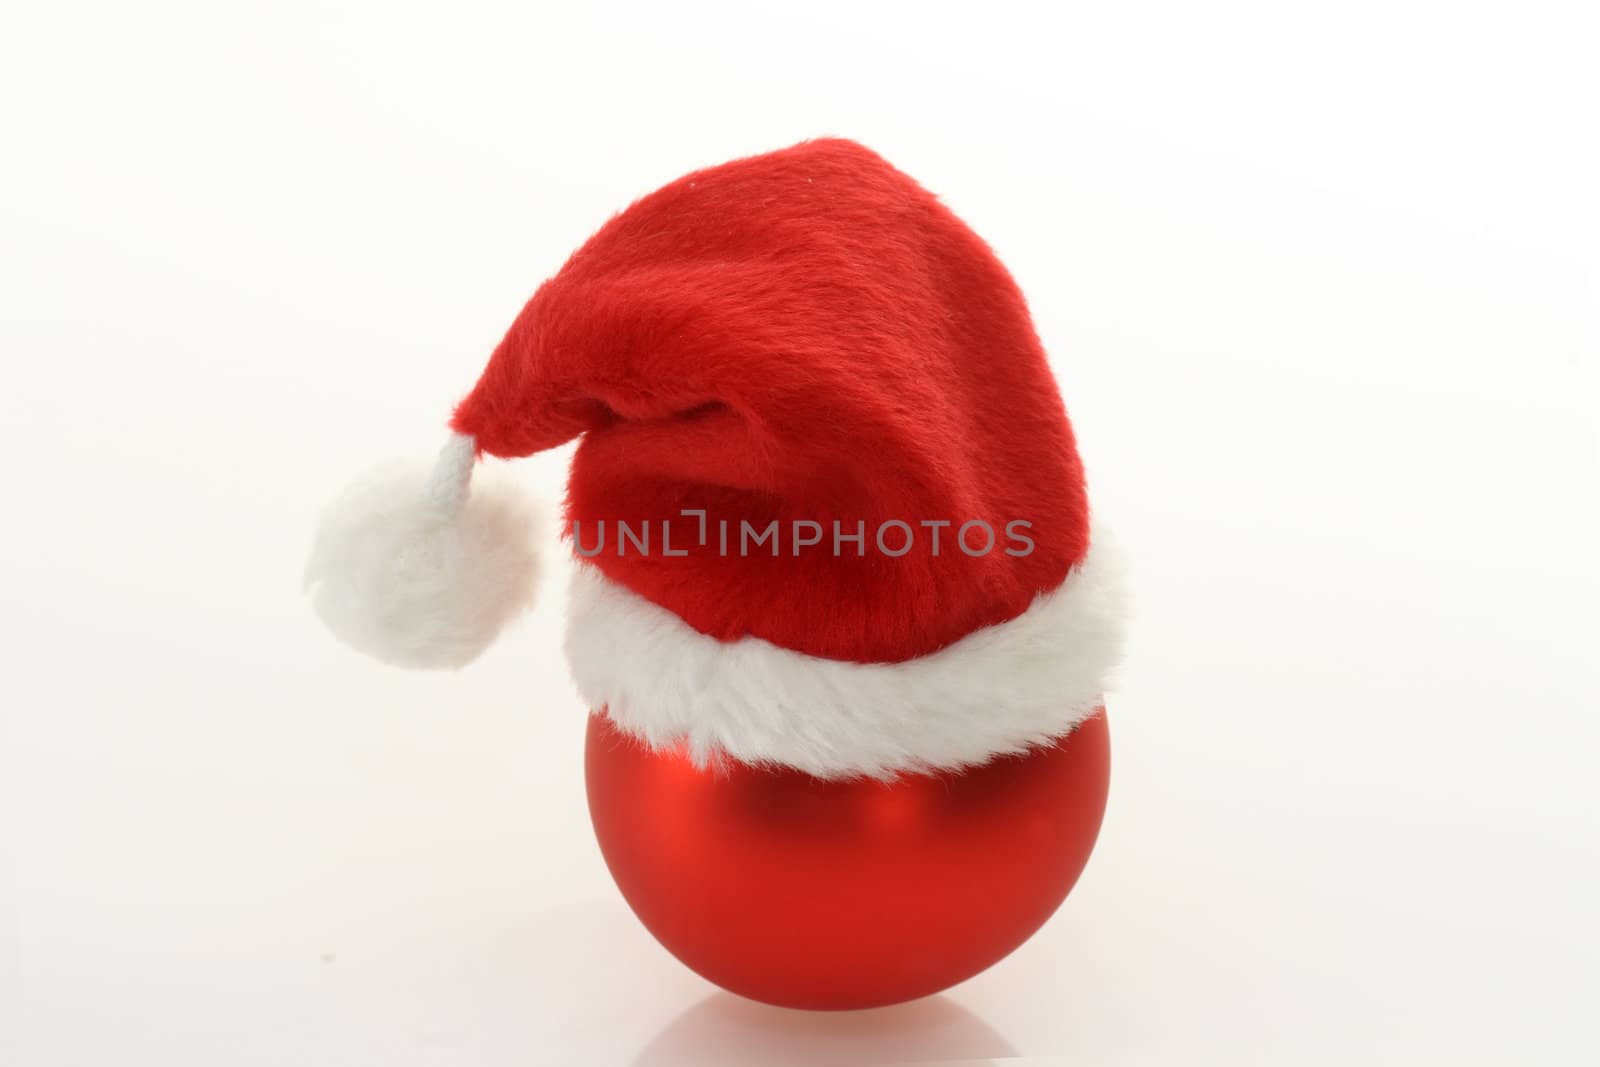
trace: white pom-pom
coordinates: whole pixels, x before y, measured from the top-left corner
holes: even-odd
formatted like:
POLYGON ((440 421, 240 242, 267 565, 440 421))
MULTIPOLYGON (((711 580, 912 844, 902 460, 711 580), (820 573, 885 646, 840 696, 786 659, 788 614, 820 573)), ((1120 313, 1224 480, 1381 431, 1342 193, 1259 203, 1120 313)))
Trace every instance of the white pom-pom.
POLYGON ((336 636, 353 647, 383 661, 410 667, 460 667, 477 657, 510 621, 531 606, 537 573, 532 508, 508 485, 469 485, 476 447, 472 437, 454 434, 434 465, 397 463, 381 466, 346 488, 324 513, 306 569, 305 582, 319 615, 336 636))

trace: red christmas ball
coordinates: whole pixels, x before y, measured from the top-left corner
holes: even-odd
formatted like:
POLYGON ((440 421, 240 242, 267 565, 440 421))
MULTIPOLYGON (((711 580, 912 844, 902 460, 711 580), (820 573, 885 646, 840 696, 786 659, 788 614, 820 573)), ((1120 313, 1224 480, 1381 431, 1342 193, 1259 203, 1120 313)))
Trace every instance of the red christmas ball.
POLYGON ((728 991, 771 1004, 805 1009, 855 1009, 891 1004, 938 992, 983 970, 1010 953, 1042 925, 1065 898, 1088 860, 1102 819, 1108 787, 1109 738, 1103 709, 1054 745, 959 772, 903 776, 891 782, 822 780, 798 771, 737 765, 701 770, 680 752, 657 752, 617 730, 603 712, 590 716, 586 749, 586 779, 591 816, 605 861, 628 903, 651 933, 687 966, 728 991))

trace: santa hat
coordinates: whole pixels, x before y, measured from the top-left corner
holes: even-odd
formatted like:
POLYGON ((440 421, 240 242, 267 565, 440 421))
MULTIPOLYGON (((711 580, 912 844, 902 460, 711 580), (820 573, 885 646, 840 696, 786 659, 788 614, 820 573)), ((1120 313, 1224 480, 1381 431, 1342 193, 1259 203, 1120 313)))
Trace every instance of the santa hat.
POLYGON ((819 140, 693 173, 642 199, 604 225, 527 303, 450 423, 453 434, 433 469, 386 468, 351 488, 326 516, 307 573, 318 610, 334 632, 359 649, 406 666, 460 666, 474 657, 531 601, 535 564, 524 506, 468 482, 477 456, 522 457, 580 438, 570 469, 565 532, 575 557, 566 651, 581 696, 622 730, 655 747, 684 746, 696 760, 785 765, 827 778, 963 767, 1056 740, 1098 709, 1122 641, 1121 571, 1091 519, 1081 463, 1059 393, 1019 289, 986 244, 933 196, 871 151, 846 140, 819 140))

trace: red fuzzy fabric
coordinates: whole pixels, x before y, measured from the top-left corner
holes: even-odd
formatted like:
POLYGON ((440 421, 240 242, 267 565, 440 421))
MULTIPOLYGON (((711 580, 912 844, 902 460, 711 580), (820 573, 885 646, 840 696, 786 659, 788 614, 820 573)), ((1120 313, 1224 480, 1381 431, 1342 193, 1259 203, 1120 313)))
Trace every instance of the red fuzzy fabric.
MULTIPOLYGON (((1061 400, 1018 287, 985 243, 928 192, 860 144, 830 138, 696 172, 640 200, 601 228, 525 306, 452 422, 489 454, 517 458, 582 436, 569 476, 567 511, 591 549, 605 519, 606 548, 588 562, 704 633, 729 641, 752 634, 789 649, 833 659, 896 662, 929 653, 981 627, 1012 619, 1061 581, 1088 549, 1088 511, 1082 469, 1061 400), (887 559, 873 541, 879 523, 896 519, 912 524, 917 543, 905 556, 887 559), (996 532, 995 548, 976 559, 956 547, 956 529, 969 520, 985 520, 996 532), (763 546, 739 557, 740 520, 760 529, 780 519, 781 554, 763 546), (616 520, 651 525, 650 555, 617 552, 616 520), (1031 521, 1032 555, 1007 556, 1006 523, 1031 521), (792 520, 821 522, 823 542, 793 555, 792 520), (833 555, 833 521, 851 535, 865 522, 865 556, 849 541, 833 555), (947 520, 937 558, 921 521, 947 520), (710 534, 702 548, 697 519, 679 516, 684 508, 705 508, 710 534), (663 519, 672 519, 672 549, 687 558, 661 554, 663 519), (730 521, 730 553, 718 553, 720 519, 730 521)), ((897 551, 904 531, 891 530, 884 540, 897 551)))

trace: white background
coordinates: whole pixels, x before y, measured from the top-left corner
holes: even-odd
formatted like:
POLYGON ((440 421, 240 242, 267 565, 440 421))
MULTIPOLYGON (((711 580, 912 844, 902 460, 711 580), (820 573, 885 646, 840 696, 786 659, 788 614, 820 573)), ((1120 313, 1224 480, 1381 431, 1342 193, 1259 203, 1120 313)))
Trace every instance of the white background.
MULTIPOLYGON (((471 11, 459 5, 17 5, 0 26, 0 349, 4 354, 4 833, 12 855, 0 952, 0 1059, 9 1064, 445 1065, 1006 1060, 1034 1063, 1596 1063, 1597 1050, 1597 508, 1595 28, 1576 3, 1088 6, 806 4, 765 15, 749 4, 471 11), (464 673, 420 676, 369 665, 321 633, 298 593, 299 566, 318 506, 350 473, 391 452, 425 452, 522 301, 610 212, 687 170, 821 134, 860 138, 939 193, 997 248, 1030 296, 1090 466, 1096 503, 1132 552, 1141 606, 1123 688, 1113 697, 1114 791, 1099 850, 1066 907, 1012 959, 943 996, 896 1009, 835 1017, 765 1009, 716 992, 656 947, 611 886, 588 828, 580 778, 583 715, 558 654, 564 564, 556 562, 537 615, 464 673)), ((557 499, 565 454, 516 465, 534 492, 557 499)))

